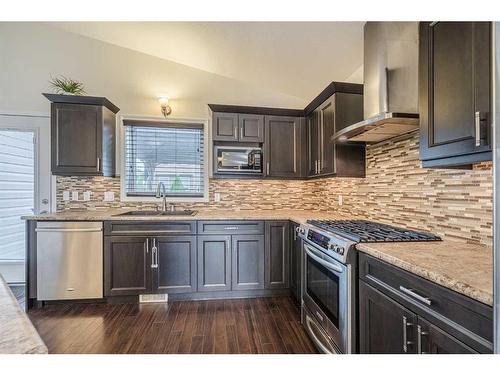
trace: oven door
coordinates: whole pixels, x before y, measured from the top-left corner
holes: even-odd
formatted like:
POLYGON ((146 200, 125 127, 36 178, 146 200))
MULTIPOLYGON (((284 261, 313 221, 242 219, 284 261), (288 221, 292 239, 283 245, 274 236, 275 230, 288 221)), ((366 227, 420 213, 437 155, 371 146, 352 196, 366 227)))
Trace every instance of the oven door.
POLYGON ((351 341, 350 329, 351 325, 350 318, 351 298, 349 290, 350 286, 350 267, 343 264, 330 257, 316 247, 304 241, 303 246, 304 251, 303 276, 304 277, 303 302, 306 307, 314 317, 321 327, 343 353, 350 353, 351 341))

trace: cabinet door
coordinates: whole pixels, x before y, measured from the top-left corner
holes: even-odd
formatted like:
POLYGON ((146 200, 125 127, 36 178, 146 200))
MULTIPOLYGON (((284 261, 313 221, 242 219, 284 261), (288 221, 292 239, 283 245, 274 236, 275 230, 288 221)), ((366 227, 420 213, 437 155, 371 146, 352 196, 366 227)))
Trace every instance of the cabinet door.
POLYGON ((264 289, 264 235, 232 235, 232 289, 237 290, 264 289))
POLYGON ((265 285, 266 289, 281 289, 289 287, 289 255, 290 251, 289 236, 289 221, 267 221, 265 229, 265 285))
POLYGON ((151 292, 151 259, 145 237, 113 236, 106 236, 104 242, 104 286, 105 296, 137 295, 151 292))
POLYGON ((330 140, 335 131, 335 109, 334 96, 332 96, 319 106, 319 132, 320 154, 318 170, 319 170, 319 174, 330 174, 335 172, 335 144, 330 140))
POLYGON ((359 308, 360 352, 364 354, 383 354, 416 353, 416 328, 417 320, 416 315, 380 292, 365 283, 359 279, 359 308))
POLYGON ((315 110, 312 114, 308 116, 307 121, 308 147, 308 176, 313 176, 319 173, 318 165, 319 167, 320 153, 321 148, 320 145, 320 136, 319 111, 315 110))
POLYGON ((246 114, 239 114, 238 117, 239 139, 240 142, 249 142, 260 143, 264 142, 264 116, 260 115, 246 114))
POLYGON ((296 299, 297 301, 301 302, 301 260, 302 242, 301 238, 297 234, 297 229, 300 225, 293 223, 291 228, 290 235, 291 240, 290 253, 290 287, 292 294, 296 299))
POLYGON ((157 247, 157 267, 153 268, 153 272, 152 276, 153 282, 153 291, 156 293, 178 293, 195 292, 197 288, 196 265, 196 236, 173 236, 169 237, 161 237, 151 238, 151 254, 153 247, 157 247))
POLYGON ((273 116, 268 116, 265 118, 266 138, 266 153, 265 157, 266 163, 266 175, 273 177, 292 177, 296 178, 300 177, 300 163, 301 165, 300 154, 301 132, 300 125, 301 123, 300 118, 293 117, 273 116))
POLYGON ((217 113, 217 112, 213 114, 213 125, 212 123, 213 131, 212 136, 214 141, 238 141, 238 115, 230 113, 217 113))
POLYGON ((419 316, 418 318, 417 333, 417 351, 421 354, 477 354, 477 352, 460 341, 424 319, 419 316))
POLYGON ((102 174, 101 168, 102 158, 102 108, 99 106, 59 103, 51 103, 51 137, 52 141, 51 154, 52 173, 58 175, 78 174, 97 175, 102 174))
POLYGON ((460 164, 465 164, 482 157, 473 154, 491 151, 490 134, 491 121, 490 100, 490 22, 421 22, 420 27, 420 52, 419 93, 421 131, 420 136, 420 158, 424 160, 450 158, 450 165, 457 163, 457 157, 462 157, 460 164), (472 155, 464 160, 464 155, 472 155))
POLYGON ((197 250, 198 254, 198 291, 210 291, 231 290, 231 236, 217 235, 208 236, 198 236, 198 246, 197 250))

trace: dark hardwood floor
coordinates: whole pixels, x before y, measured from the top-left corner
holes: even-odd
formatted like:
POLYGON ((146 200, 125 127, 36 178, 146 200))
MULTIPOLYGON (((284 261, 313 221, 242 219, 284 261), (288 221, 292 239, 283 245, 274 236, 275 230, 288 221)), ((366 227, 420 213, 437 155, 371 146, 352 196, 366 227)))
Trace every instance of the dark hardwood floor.
POLYGON ((300 323, 299 309, 290 297, 274 297, 270 298, 171 302, 167 304, 72 304, 50 305, 29 311, 29 316, 51 353, 241 353, 316 353, 316 350, 300 323))

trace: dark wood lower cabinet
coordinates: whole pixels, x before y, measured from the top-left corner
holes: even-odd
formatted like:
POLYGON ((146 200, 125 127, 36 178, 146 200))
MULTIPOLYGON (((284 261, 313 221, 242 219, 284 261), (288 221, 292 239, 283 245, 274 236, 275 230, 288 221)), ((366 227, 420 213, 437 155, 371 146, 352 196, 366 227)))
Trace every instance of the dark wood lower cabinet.
POLYGON ((157 247, 158 255, 157 267, 152 269, 153 291, 156 293, 185 293, 197 291, 196 244, 196 236, 170 236, 168 237, 156 237, 152 239, 153 245, 157 247))
POLYGON ((409 310, 360 280, 359 283, 359 307, 360 329, 360 353, 367 354, 392 354, 417 353, 415 344, 417 316, 409 310))
POLYGON ((267 221, 265 224, 265 287, 268 289, 280 289, 289 288, 289 256, 290 252, 289 235, 289 221, 267 221))
POLYGON ((198 237, 198 291, 218 291, 231 289, 231 235, 207 235, 198 237))
POLYGON ((300 224, 292 223, 290 231, 291 244, 290 245, 290 287, 292 295, 299 303, 301 300, 301 264, 302 240, 298 237, 296 229, 300 226, 298 225, 300 224))
POLYGON ((232 290, 243 290, 264 289, 264 235, 233 235, 232 240, 232 290))
POLYGON ((104 296, 111 296, 136 295, 152 292, 150 264, 151 265, 150 253, 147 246, 145 237, 117 236, 106 236, 104 250, 104 296))
POLYGON ((417 351, 421 354, 477 354, 477 352, 431 323, 420 317, 418 317, 417 334, 417 351))

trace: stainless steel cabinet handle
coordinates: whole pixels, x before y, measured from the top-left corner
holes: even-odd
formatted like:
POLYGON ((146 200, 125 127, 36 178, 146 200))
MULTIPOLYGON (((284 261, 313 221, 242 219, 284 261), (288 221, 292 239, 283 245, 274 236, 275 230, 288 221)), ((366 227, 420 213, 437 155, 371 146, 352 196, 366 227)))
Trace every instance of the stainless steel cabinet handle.
POLYGON ((475 114, 475 146, 477 147, 481 146, 481 116, 480 118, 481 113, 478 111, 476 111, 475 114))
POLYGON ((417 325, 417 335, 418 333, 417 340, 417 353, 420 354, 427 354, 427 352, 423 352, 422 349, 422 336, 428 335, 427 334, 427 332, 423 331, 420 325, 417 325))
POLYGON ((400 286, 399 289, 404 293, 425 304, 429 306, 433 303, 432 302, 431 299, 420 295, 414 292, 413 290, 400 286))
POLYGON ((153 239, 152 254, 152 261, 151 268, 158 268, 157 259, 157 254, 156 239, 153 239))
POLYGON ((244 139, 243 138, 243 127, 241 127, 240 130, 240 140, 244 139))
POLYGON ((315 174, 318 174, 318 160, 316 160, 315 163, 315 174))
POLYGON ((268 161, 266 164, 266 174, 269 175, 270 173, 270 165, 268 161))
POLYGON ((101 171, 101 167, 100 158, 97 158, 97 171, 101 171))
POLYGON ((321 172, 321 168, 322 170, 321 165, 321 160, 318 160, 318 174, 322 173, 321 172))
POLYGON ((403 320, 402 318, 403 324, 403 352, 406 353, 407 353, 408 349, 408 345, 410 345, 414 342, 410 341, 408 341, 407 336, 407 327, 412 326, 413 324, 408 322, 406 316, 403 316, 403 320))
POLYGON ((227 226, 229 227, 224 227, 224 230, 237 230, 240 228, 236 226, 227 226))
POLYGON ((149 238, 146 238, 145 245, 146 249, 146 253, 149 253, 149 238))
POLYGON ((336 273, 341 273, 344 271, 341 267, 326 261, 320 257, 315 254, 314 255, 314 251, 311 247, 304 243, 304 248, 307 255, 309 256, 314 260, 322 265, 326 268, 336 273))
POLYGON ((325 346, 318 338, 315 334, 311 326, 312 325, 316 326, 316 324, 307 314, 306 317, 306 323, 307 331, 309 332, 310 336, 318 347, 323 353, 330 354, 334 354, 337 352, 325 346))

